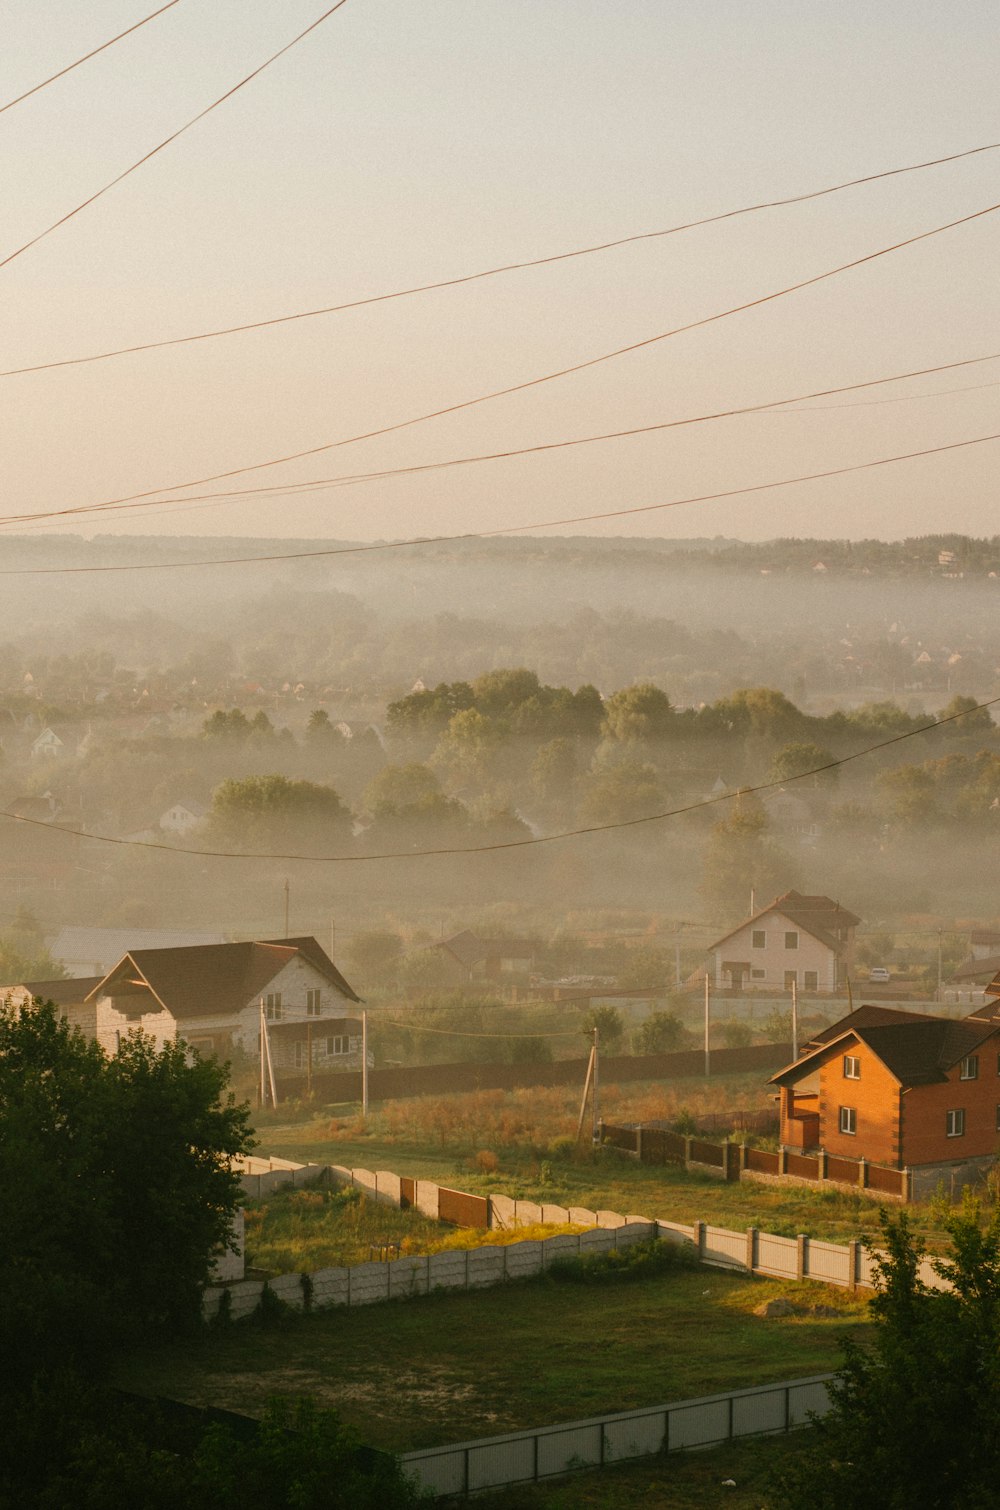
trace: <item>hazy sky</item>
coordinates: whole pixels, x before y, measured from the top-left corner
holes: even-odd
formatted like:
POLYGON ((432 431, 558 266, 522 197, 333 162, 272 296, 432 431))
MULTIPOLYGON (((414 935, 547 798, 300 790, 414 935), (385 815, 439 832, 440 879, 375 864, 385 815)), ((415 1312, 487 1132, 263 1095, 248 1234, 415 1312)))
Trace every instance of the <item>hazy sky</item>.
MULTIPOLYGON (((672 224, 999 140, 1000 11, 992 0, 680 0, 350 0, 313 35, 135 175, 5 269, 0 364, 6 369, 361 297, 672 224)), ((539 375, 777 289, 1000 200, 1000 151, 950 165, 557 265, 218 341, 1 381, 3 514, 82 504, 225 470, 346 437, 539 375)), ((1000 213, 781 300, 536 389, 244 480, 250 486, 408 465, 676 418, 1000 351, 1000 213)), ((649 504, 831 468, 1000 431, 999 387, 1000 377, 1000 361, 833 401, 816 413, 769 414, 551 454, 277 500, 162 508, 90 522, 86 529, 372 538, 478 529, 649 504), (828 407, 904 395, 934 395, 861 407, 828 407)), ((93 62, 0 117, 1 258, 105 183, 322 13, 325 0, 186 0, 93 62)), ((939 530, 997 533, 1000 442, 847 478, 584 527, 573 533, 902 536, 939 530)), ((0 104, 140 17, 156 0, 9 0, 0 11, 0 104)))

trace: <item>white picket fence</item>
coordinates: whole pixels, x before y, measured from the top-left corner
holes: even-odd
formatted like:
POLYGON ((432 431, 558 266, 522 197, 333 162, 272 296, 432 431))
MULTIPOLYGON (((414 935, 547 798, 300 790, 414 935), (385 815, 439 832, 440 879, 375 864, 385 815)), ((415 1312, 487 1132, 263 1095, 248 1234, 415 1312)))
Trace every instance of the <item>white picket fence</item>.
POLYGON ((420 1488, 436 1497, 455 1496, 545 1479, 580 1469, 603 1466, 661 1453, 717 1445, 739 1437, 782 1432, 807 1423, 811 1414, 822 1415, 828 1410, 830 1373, 550 1426, 402 1454, 401 1463, 420 1488))

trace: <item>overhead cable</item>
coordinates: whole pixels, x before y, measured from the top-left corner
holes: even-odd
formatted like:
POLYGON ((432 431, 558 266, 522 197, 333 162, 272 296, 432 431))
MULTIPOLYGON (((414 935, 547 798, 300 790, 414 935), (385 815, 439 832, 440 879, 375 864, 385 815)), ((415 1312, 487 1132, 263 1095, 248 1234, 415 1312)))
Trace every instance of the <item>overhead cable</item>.
POLYGON ((0 568, 0 576, 94 574, 212 567, 345 556, 503 536, 535 530, 644 514, 696 503, 715 501, 859 472, 1000 440, 1000 431, 982 436, 809 474, 663 502, 483 530, 316 549, 187 561, 151 562, 52 567, 0 568))
POLYGON ((141 28, 180 2, 180 0, 168 0, 166 3, 117 34, 16 97, 0 105, 0 115, 31 97, 141 28))
POLYGON ((309 855, 290 853, 224 851, 169 845, 158 842, 87 833, 0 810, 0 818, 64 834, 81 842, 99 843, 122 848, 138 848, 205 859, 250 860, 335 864, 360 863, 440 857, 456 857, 529 848, 602 833, 634 828, 670 819, 736 799, 786 787, 792 783, 822 774, 999 704, 997 696, 909 731, 892 736, 846 756, 836 758, 790 777, 740 788, 671 809, 630 819, 560 831, 553 834, 467 846, 449 846, 420 850, 414 849, 381 853, 340 855, 309 855))
MULTIPOLYGON (((999 353, 942 364, 762 402, 678 419, 528 446, 396 468, 387 468, 364 473, 340 474, 332 477, 190 496, 181 500, 169 499, 162 501, 165 505, 250 498, 261 495, 288 496, 330 486, 353 484, 440 469, 474 464, 625 438, 757 413, 818 398, 861 390, 1000 359, 999 353)), ((78 513, 123 512, 150 504, 127 500, 99 505, 79 505, 49 512, 0 516, 0 524, 32 522, 43 518, 66 518, 78 513)))
POLYGON ((1000 209, 999 201, 970 214, 940 225, 759 297, 552 372, 384 426, 341 439, 170 485, 166 485, 87 506, 78 506, 68 510, 41 511, 7 518, 26 521, 99 512, 121 504, 141 502, 145 500, 167 501, 155 495, 173 493, 300 460, 349 445, 389 434, 506 396, 531 389, 648 347, 674 336, 698 329, 753 308, 759 307, 957 227, 975 221, 1000 209))
POLYGON ((0 371, 0 379, 92 363, 165 348, 201 342, 333 314, 450 288, 518 271, 527 270, 608 251, 639 242, 667 237, 734 218, 809 201, 880 180, 943 165, 1000 148, 1000 143, 988 143, 960 152, 910 165, 881 171, 801 194, 760 202, 657 230, 638 233, 564 252, 499 265, 483 270, 343 302, 181 336, 135 344, 71 358, 66 358, 0 371))
POLYGON ((228 100, 307 36, 344 5, 348 0, 338 0, 307 27, 224 93, 91 195, 0 260, 0 269, 5 267, 83 211, 164 150, 195 125, 228 100))

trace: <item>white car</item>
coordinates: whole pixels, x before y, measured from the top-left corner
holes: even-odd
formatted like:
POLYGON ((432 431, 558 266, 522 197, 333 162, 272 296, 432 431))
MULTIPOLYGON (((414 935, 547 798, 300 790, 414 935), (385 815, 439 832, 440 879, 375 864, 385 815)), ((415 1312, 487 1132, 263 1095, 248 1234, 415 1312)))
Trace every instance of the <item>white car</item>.
POLYGON ((887 967, 875 966, 870 969, 869 979, 871 983, 888 983, 890 980, 890 972, 887 967))

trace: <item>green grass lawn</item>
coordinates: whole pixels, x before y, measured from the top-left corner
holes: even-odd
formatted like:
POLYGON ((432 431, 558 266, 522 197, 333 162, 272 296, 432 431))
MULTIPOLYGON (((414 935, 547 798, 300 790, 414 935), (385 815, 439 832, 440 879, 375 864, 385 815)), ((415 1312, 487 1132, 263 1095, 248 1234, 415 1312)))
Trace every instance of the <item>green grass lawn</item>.
MULTIPOLYGON (((416 1144, 392 1140, 375 1131, 369 1136, 331 1137, 329 1117, 307 1122, 265 1125, 260 1130, 260 1153, 306 1162, 311 1160, 418 1176, 474 1192, 494 1192, 535 1201, 610 1210, 687 1224, 698 1220, 739 1231, 751 1226, 786 1237, 804 1233, 819 1239, 842 1242, 878 1233, 878 1201, 858 1195, 791 1185, 781 1187, 723 1181, 674 1166, 642 1165, 607 1148, 588 1161, 575 1163, 562 1158, 541 1158, 529 1149, 515 1148, 499 1150, 500 1169, 487 1176, 476 1170, 474 1158, 430 1143, 416 1144)), ((914 1225, 934 1247, 940 1236, 935 1211, 924 1202, 908 1208, 914 1225)))
POLYGON ((550 1277, 472 1293, 450 1293, 348 1310, 341 1308, 288 1318, 270 1327, 250 1322, 206 1333, 168 1350, 140 1353, 122 1367, 117 1383, 127 1388, 255 1414, 271 1395, 309 1395, 339 1411, 370 1445, 401 1451, 831 1370, 840 1364, 839 1338, 864 1326, 866 1303, 834 1288, 751 1279, 704 1268, 678 1269, 637 1279, 576 1284, 550 1277), (798 1304, 838 1308, 834 1317, 807 1315, 765 1320, 752 1314, 762 1299, 787 1294, 798 1304))
POLYGON ((476 1499, 487 1510, 632 1510, 639 1504, 646 1510, 713 1510, 791 1510, 785 1501, 770 1488, 770 1481, 779 1468, 811 1448, 814 1434, 805 1428, 785 1435, 743 1440, 716 1449, 673 1454, 609 1468, 588 1471, 540 1485, 513 1487, 476 1499), (733 1480, 736 1487, 725 1487, 727 1480, 733 1480))

